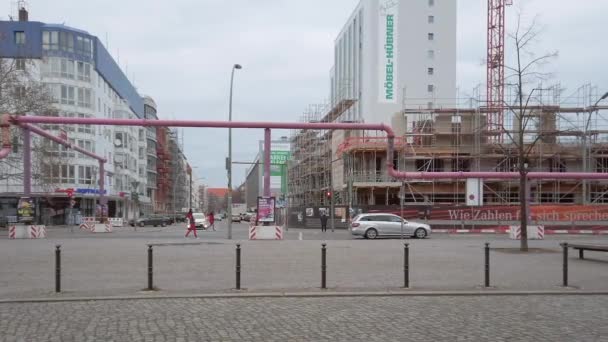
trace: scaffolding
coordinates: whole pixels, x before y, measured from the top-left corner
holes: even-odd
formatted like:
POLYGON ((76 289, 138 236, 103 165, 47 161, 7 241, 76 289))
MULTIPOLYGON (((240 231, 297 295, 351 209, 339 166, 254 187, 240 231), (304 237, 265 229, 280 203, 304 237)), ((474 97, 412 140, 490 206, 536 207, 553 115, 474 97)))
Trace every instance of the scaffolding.
MULTIPOLYGON (((608 172, 608 106, 595 106, 600 95, 595 87, 586 84, 566 96, 560 85, 545 86, 539 83, 525 108, 505 105, 501 131, 489 126, 487 119, 493 109, 486 106, 485 97, 478 89, 470 96, 455 99, 454 105, 428 109, 405 108, 393 117, 393 128, 397 133, 393 162, 399 170, 439 172, 450 171, 519 171, 520 164, 518 142, 523 134, 524 148, 528 151, 524 164, 531 171, 570 172, 608 172), (525 129, 519 132, 520 119, 525 129)), ((400 188, 405 187, 404 202, 410 204, 431 205, 435 204, 466 205, 466 180, 445 179, 401 182, 388 176, 386 168, 386 150, 387 142, 385 137, 345 132, 338 136, 336 131, 332 144, 324 132, 296 131, 292 137, 292 151, 294 158, 290 165, 289 183, 291 206, 324 206, 329 203, 323 195, 325 189, 332 189, 335 205, 398 205, 400 188)), ((531 203, 608 203, 608 181, 549 180, 531 181, 531 203)), ((483 185, 484 193, 483 198, 484 204, 519 204, 519 181, 486 180, 483 185)), ((302 119, 309 122, 320 121, 329 110, 310 110, 302 119)), ((506 104, 516 104, 517 98, 515 90, 507 87, 505 97, 506 104)))

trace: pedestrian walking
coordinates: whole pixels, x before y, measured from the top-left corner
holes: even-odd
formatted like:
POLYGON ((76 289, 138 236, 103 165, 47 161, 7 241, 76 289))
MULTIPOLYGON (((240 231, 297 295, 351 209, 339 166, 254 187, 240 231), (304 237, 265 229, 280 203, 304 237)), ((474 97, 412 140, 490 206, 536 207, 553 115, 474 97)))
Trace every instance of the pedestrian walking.
POLYGON ((192 232, 193 232, 195 238, 198 239, 196 228, 195 220, 193 216, 192 209, 190 209, 186 215, 186 219, 188 227, 185 237, 188 237, 191 231, 192 232))
POLYGON ((321 230, 322 232, 326 232, 327 230, 327 225, 328 217, 325 212, 326 211, 323 211, 320 218, 321 222, 321 230))
POLYGON ((212 228, 213 231, 216 231, 214 223, 215 223, 214 214, 213 212, 210 212, 208 216, 208 220, 211 228, 212 228))

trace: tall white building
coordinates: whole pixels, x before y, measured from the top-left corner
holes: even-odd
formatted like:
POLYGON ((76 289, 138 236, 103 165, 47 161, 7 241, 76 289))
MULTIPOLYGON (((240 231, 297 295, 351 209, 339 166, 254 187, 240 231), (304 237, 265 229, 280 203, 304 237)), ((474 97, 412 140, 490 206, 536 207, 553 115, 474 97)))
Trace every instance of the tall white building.
POLYGON ((405 108, 418 108, 425 109, 452 104, 456 95, 456 44, 457 0, 361 0, 335 41, 334 65, 330 73, 331 83, 331 103, 334 107, 347 98, 359 100, 353 106, 339 117, 337 121, 353 121, 371 123, 385 123, 390 124, 392 115, 405 108))

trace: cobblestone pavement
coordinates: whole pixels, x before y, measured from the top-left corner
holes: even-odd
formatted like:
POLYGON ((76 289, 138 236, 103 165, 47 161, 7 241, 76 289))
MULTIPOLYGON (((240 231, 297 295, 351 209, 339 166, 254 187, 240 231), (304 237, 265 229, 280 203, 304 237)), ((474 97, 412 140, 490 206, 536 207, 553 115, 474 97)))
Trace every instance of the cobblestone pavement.
POLYGON ((0 341, 233 341, 521 341, 608 341, 608 327, 605 320, 608 315, 608 296, 474 296, 470 297, 356 297, 332 298, 185 299, 137 300, 7 304, 0 304, 0 341))

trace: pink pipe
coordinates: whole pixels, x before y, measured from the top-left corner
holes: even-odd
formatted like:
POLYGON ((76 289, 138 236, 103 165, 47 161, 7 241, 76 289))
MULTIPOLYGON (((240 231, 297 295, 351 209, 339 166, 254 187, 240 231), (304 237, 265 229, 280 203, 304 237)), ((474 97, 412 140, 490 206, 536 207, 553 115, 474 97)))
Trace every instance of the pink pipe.
MULTIPOLYGON (((262 122, 237 122, 203 121, 157 120, 133 119, 72 118, 56 117, 23 116, 17 116, 10 119, 14 123, 81 124, 131 126, 189 127, 234 128, 286 129, 337 130, 378 130, 385 131, 388 137, 387 158, 387 169, 390 176, 399 179, 465 179, 469 178, 492 179, 518 179, 521 175, 517 172, 402 172, 395 169, 393 163, 394 139, 395 135, 390 126, 383 124, 337 123, 284 123, 262 122)), ((526 175, 530 179, 608 179, 608 173, 595 173, 573 172, 556 173, 548 172, 531 172, 526 175)))
POLYGON ((379 130, 386 131, 389 136, 394 136, 392 129, 388 126, 383 124, 340 123, 291 123, 269 122, 250 122, 206 121, 180 120, 157 120, 135 119, 119 119, 85 118, 49 117, 37 116, 13 116, 10 121, 16 124, 23 123, 62 124, 78 124, 101 125, 128 126, 161 127, 196 127, 219 128, 227 128, 292 129, 328 130, 379 130))
POLYGON ((6 158, 10 154, 12 147, 11 143, 10 120, 10 115, 6 114, 0 116, 0 128, 2 131, 2 141, 0 151, 0 159, 6 158))
POLYGON ((36 126, 24 123, 19 123, 19 126, 29 129, 30 131, 64 146, 65 146, 83 154, 95 159, 101 162, 105 163, 107 160, 104 158, 88 151, 78 146, 72 144, 70 141, 62 139, 56 136, 55 136, 48 132, 43 130, 36 126))

